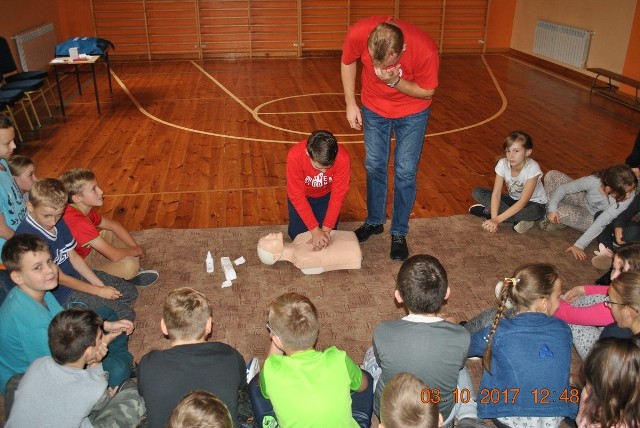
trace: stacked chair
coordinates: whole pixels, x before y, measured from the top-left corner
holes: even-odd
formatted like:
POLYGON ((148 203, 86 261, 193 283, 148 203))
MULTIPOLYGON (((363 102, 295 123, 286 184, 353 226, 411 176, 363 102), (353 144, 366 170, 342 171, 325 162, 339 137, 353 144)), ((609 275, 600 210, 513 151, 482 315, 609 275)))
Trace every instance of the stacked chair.
MULTIPOLYGON (((0 111, 6 111, 15 123, 13 111, 17 103, 20 103, 28 123, 32 131, 35 129, 26 108, 25 101, 29 104, 33 113, 38 128, 42 126, 36 109, 33 102, 38 93, 42 99, 45 106, 50 117, 53 117, 44 92, 44 88, 48 89, 53 99, 55 99, 48 78, 48 71, 36 71, 18 72, 17 67, 13 58, 6 39, 0 36, 0 111)), ((19 138, 22 141, 22 136, 16 124, 16 130, 19 138)))

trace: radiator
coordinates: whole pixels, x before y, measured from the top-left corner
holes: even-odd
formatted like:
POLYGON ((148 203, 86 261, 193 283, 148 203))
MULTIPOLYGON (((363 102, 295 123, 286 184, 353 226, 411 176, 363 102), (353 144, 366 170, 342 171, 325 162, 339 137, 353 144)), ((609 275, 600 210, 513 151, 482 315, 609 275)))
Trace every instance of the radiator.
POLYGON ((12 37, 15 41, 21 65, 22 71, 31 71, 45 68, 54 57, 55 47, 57 43, 54 27, 52 23, 46 23, 15 35, 12 37))
POLYGON ((567 26, 546 21, 538 20, 536 27, 534 41, 533 52, 541 55, 575 67, 585 68, 587 60, 592 33, 591 31, 567 26))

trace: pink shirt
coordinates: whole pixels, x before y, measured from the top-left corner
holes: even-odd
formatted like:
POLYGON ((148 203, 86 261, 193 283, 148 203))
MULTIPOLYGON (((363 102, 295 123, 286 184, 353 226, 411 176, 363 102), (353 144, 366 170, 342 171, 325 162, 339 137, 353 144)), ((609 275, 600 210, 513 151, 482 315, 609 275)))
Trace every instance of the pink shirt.
MULTIPOLYGON (((573 306, 564 300, 560 300, 560 305, 554 316, 570 324, 592 326, 607 326, 615 321, 609 308, 602 303, 595 304, 590 306, 580 307, 573 306)), ((585 285, 585 295, 594 295, 598 294, 603 295, 608 295, 608 286, 592 285, 585 285)))

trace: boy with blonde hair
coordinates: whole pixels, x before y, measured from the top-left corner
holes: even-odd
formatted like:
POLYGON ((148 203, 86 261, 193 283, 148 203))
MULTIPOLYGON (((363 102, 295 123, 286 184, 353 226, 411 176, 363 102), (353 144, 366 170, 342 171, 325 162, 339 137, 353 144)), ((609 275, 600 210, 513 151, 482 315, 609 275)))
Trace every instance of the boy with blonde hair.
POLYGON ((333 346, 322 351, 314 350, 319 331, 318 313, 312 302, 305 296, 293 292, 280 295, 270 305, 267 327, 270 331, 271 343, 269 354, 259 375, 252 380, 249 388, 257 422, 260 427, 284 426, 325 427, 370 427, 372 408, 372 387, 371 376, 365 372, 342 351, 333 346))
POLYGON ((380 421, 379 428, 434 428, 441 427, 443 422, 442 416, 439 412, 437 403, 433 400, 425 399, 432 390, 428 387, 413 374, 406 372, 401 372, 394 376, 383 391, 380 404, 380 421))
POLYGON ((102 330, 103 321, 98 314, 88 309, 80 308, 73 308, 57 314, 50 323, 48 330, 48 341, 51 355, 38 358, 33 362, 20 382, 6 427, 84 427, 137 426, 145 413, 144 403, 132 382, 127 382, 120 387, 115 394, 107 388, 108 373, 103 369, 102 361, 107 353, 107 344, 113 339, 114 333, 104 334, 102 330))
POLYGON ((200 292, 188 287, 174 289, 165 300, 163 310, 163 317, 160 323, 162 333, 170 339, 170 349, 151 351, 142 358, 138 366, 138 391, 145 400, 148 414, 147 422, 151 428, 160 428, 165 426, 173 410, 184 396, 194 390, 204 390, 214 393, 226 404, 236 424, 240 426, 238 415, 238 397, 240 390, 246 386, 246 369, 244 359, 238 351, 229 345, 219 342, 206 342, 212 331, 212 317, 210 301, 200 292))
POLYGON ((152 285, 158 278, 158 272, 153 270, 140 270, 140 262, 146 255, 145 249, 137 243, 133 237, 118 221, 102 216, 94 211, 94 207, 101 207, 104 202, 103 198, 104 192, 99 186, 96 176, 90 169, 70 169, 64 174, 60 178, 68 194, 68 203, 63 217, 78 245, 76 251, 91 267, 128 280, 136 285, 143 286, 152 285))
POLYGON ((110 308, 118 317, 133 321, 135 317, 133 305, 138 296, 138 291, 134 285, 120 278, 98 271, 93 271, 75 251, 76 244, 62 216, 67 204, 67 193, 62 183, 58 179, 47 178, 35 183, 32 187, 27 205, 27 217, 16 230, 16 234, 32 233, 43 238, 48 245, 55 262, 60 267, 59 285, 53 292, 58 302, 63 306, 79 302, 94 310, 105 307, 110 308))

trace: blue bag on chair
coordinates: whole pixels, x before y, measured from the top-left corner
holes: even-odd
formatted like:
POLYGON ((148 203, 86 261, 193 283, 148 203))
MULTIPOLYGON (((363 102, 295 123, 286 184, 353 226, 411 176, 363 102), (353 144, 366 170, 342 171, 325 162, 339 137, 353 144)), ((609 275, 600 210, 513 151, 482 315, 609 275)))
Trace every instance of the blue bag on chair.
POLYGON ((110 48, 115 50, 115 47, 111 41, 102 38, 94 37, 73 37, 55 47, 55 57, 64 56, 69 56, 69 49, 76 47, 78 48, 79 54, 96 55, 102 55, 110 48))

